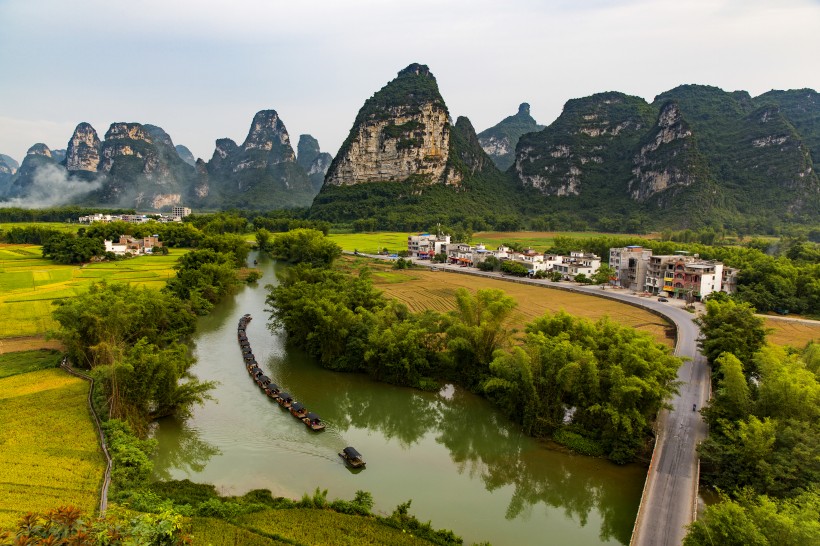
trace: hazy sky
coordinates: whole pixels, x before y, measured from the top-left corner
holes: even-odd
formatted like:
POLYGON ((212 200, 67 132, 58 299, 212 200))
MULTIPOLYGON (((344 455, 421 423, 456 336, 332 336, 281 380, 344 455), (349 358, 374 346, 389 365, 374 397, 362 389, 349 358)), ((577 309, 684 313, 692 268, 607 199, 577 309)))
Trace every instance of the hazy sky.
POLYGON ((479 132, 515 112, 519 102, 530 102, 533 116, 541 123, 553 122, 567 100, 613 89, 652 100, 656 94, 688 82, 759 94, 771 89, 820 88, 820 0, 410 0, 235 0, 231 2, 208 0, 0 0, 0 151, 20 161, 31 144, 44 141, 50 148, 64 148, 77 123, 90 121, 102 139, 111 122, 147 122, 163 127, 177 144, 186 144, 198 158, 210 159, 216 138, 228 137, 242 143, 255 111, 275 108, 288 128, 294 147, 301 132, 315 135, 323 150, 335 154, 363 102, 412 61, 429 65, 452 115, 467 115, 479 132))

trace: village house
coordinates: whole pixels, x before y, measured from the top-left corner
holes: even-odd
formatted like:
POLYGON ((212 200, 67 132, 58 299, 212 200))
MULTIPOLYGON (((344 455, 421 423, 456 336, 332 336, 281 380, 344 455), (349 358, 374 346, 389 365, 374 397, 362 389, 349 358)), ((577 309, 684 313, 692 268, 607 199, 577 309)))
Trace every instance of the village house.
POLYGON ((121 255, 130 254, 134 255, 143 254, 148 254, 152 253, 154 248, 162 247, 162 242, 158 240, 158 235, 154 235, 142 238, 137 238, 127 235, 122 235, 117 243, 110 240, 105 240, 104 243, 106 252, 111 252, 117 255, 121 255))
POLYGON ((579 275, 583 275, 590 279, 600 269, 601 263, 601 258, 595 254, 576 251, 571 251, 570 256, 550 256, 554 259, 549 262, 552 270, 560 272, 565 280, 572 280, 579 275), (560 262, 556 263, 556 258, 560 258, 560 262))
POLYGON ((432 235, 428 233, 421 234, 408 236, 408 253, 410 257, 422 259, 430 259, 437 254, 447 253, 450 242, 450 235, 441 236, 437 235, 432 235))

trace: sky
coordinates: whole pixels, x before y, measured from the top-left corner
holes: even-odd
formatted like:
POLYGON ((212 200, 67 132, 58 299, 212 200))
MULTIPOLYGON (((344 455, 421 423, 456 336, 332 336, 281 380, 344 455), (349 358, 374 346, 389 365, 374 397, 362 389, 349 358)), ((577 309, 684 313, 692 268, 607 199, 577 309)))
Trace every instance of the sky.
POLYGON ((619 91, 651 100, 658 94, 682 84, 710 84, 728 91, 745 90, 755 96, 772 89, 820 88, 820 0, 304 0, 138 0, 0 0, 0 152, 21 161, 30 145, 44 141, 51 149, 65 148, 77 123, 90 122, 102 138, 112 122, 140 122, 162 126, 177 144, 187 145, 195 156, 210 159, 216 139, 226 137, 242 143, 257 110, 275 109, 287 127, 294 149, 301 133, 316 136, 323 150, 335 155, 363 102, 413 61, 430 66, 453 119, 465 114, 478 132, 515 113, 520 102, 530 102, 532 115, 542 125, 554 121, 567 100, 606 91, 619 91))

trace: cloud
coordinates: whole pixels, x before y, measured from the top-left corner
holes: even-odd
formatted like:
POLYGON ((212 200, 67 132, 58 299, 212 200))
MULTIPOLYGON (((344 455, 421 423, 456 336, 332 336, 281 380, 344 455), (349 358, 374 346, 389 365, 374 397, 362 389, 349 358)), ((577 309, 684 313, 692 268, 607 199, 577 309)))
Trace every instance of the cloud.
POLYGON ((47 164, 36 168, 34 172, 32 184, 27 188, 27 196, 19 197, 0 202, 3 207, 43 208, 72 203, 75 199, 100 188, 103 181, 99 178, 89 182, 69 175, 65 169, 56 165, 47 164))

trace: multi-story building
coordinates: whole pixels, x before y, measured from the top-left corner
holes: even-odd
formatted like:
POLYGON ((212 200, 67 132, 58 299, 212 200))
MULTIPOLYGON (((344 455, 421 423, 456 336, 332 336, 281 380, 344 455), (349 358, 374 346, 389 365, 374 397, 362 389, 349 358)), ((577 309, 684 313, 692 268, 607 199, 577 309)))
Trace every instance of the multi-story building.
POLYGON ((722 291, 728 294, 733 294, 737 292, 737 282, 740 269, 723 266, 723 270, 721 288, 722 291))
POLYGON ((428 259, 439 253, 447 253, 450 242, 450 235, 443 236, 433 235, 426 233, 408 236, 408 252, 410 256, 422 259, 428 259))
POLYGON ((575 251, 571 251, 570 256, 549 256, 552 266, 552 270, 560 272, 565 280, 571 280, 580 274, 582 274, 589 278, 597 272, 601 264, 601 258, 594 254, 575 251), (560 262, 556 263, 556 258, 560 258, 560 262))
POLYGON ((646 292, 657 295, 665 290, 665 286, 670 285, 673 278, 674 265, 679 262, 687 263, 695 261, 696 257, 690 256, 684 252, 679 252, 673 255, 657 255, 649 256, 643 289, 646 292))
POLYGON ((186 217, 192 213, 191 209, 186 207, 176 205, 172 207, 171 216, 176 220, 180 220, 185 217, 186 217))
POLYGON ((633 290, 643 290, 645 283, 647 266, 653 251, 636 245, 619 248, 610 248, 609 265, 615 272, 615 278, 612 282, 612 284, 633 290))
POLYGON ((699 301, 706 297, 713 292, 722 291, 723 264, 715 261, 707 261, 681 256, 678 260, 667 264, 664 276, 663 290, 672 296, 693 301, 699 301))

